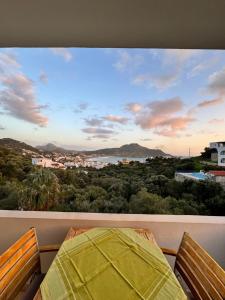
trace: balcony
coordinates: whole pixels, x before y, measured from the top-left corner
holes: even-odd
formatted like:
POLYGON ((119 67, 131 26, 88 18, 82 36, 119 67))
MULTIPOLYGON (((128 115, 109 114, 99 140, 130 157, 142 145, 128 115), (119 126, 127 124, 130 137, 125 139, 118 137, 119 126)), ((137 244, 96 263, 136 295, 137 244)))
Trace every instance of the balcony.
MULTIPOLYGON (((37 228, 38 240, 40 245, 61 243, 64 239, 68 231, 69 227, 122 227, 145 228, 150 229, 154 236, 159 246, 178 249, 182 236, 185 231, 190 233, 193 238, 225 269, 225 257, 224 253, 225 245, 225 217, 197 216, 181 216, 165 215, 109 214, 87 213, 44 212, 31 211, 0 211, 0 254, 4 251, 20 237, 25 232, 31 227, 37 228)), ((42 267, 43 272, 47 271, 55 255, 51 253, 47 253, 41 255, 42 267)), ((172 267, 175 260, 170 257, 169 261, 172 267)))

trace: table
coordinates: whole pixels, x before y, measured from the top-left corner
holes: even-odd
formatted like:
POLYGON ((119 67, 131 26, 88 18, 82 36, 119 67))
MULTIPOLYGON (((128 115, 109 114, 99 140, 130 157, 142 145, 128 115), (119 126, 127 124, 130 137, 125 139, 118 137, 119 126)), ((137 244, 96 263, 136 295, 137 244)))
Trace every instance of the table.
MULTIPOLYGON (((158 247, 153 234, 148 230, 144 229, 134 229, 138 234, 142 236, 155 246, 158 248, 158 247)), ((80 234, 85 232, 91 228, 86 229, 88 228, 82 229, 70 228, 70 229, 66 236, 65 241, 73 238, 80 234)), ((34 299, 37 300, 42 300, 41 289, 39 289, 34 299)), ((186 299, 185 296, 180 298, 178 299, 186 299)), ((102 291, 100 288, 100 292, 102 291)), ((133 273, 132 273, 130 274, 135 274, 133 273)), ((136 264, 135 267, 136 269, 136 264)), ((176 281, 175 283, 177 284, 176 281)), ((147 274, 149 274, 148 272, 147 274)), ((55 275, 55 272, 54 273, 55 275)))

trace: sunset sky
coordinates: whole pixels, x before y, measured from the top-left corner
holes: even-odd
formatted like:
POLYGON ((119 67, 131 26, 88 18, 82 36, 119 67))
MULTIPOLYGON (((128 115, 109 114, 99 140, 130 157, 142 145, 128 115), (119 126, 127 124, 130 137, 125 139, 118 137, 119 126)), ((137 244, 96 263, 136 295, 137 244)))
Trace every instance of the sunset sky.
POLYGON ((23 141, 32 145, 41 145, 49 142, 70 149, 91 149, 115 147, 134 142, 150 148, 160 148, 164 151, 176 155, 187 155, 190 146, 192 155, 197 155, 210 141, 225 140, 225 51, 205 50, 115 49, 55 48, 13 49, 0 49, 0 137, 8 137, 23 141))

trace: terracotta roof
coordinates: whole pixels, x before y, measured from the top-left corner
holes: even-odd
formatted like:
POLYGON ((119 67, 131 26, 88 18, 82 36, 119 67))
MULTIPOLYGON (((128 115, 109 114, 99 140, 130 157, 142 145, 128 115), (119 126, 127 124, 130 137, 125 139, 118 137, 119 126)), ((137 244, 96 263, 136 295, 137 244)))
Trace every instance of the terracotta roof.
POLYGON ((225 176, 225 171, 210 171, 207 173, 217 176, 225 176))

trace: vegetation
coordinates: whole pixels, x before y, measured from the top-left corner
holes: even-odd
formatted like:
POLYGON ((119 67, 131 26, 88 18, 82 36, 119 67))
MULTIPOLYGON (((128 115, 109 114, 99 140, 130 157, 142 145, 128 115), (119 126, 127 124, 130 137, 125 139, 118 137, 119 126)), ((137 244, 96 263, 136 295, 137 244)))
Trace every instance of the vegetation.
POLYGON ((178 170, 191 170, 198 171, 204 167, 200 162, 200 158, 187 159, 183 160, 176 158, 158 158, 147 160, 145 164, 136 162, 132 162, 128 165, 111 165, 102 169, 98 170, 92 168, 66 169, 68 170, 38 168, 31 165, 31 158, 13 150, 2 147, 0 150, 0 209, 45 210, 89 212, 124 213, 167 214, 190 214, 213 215, 225 215, 225 192, 218 183, 204 181, 200 182, 186 180, 185 182, 176 182, 174 179, 174 173, 178 170))

